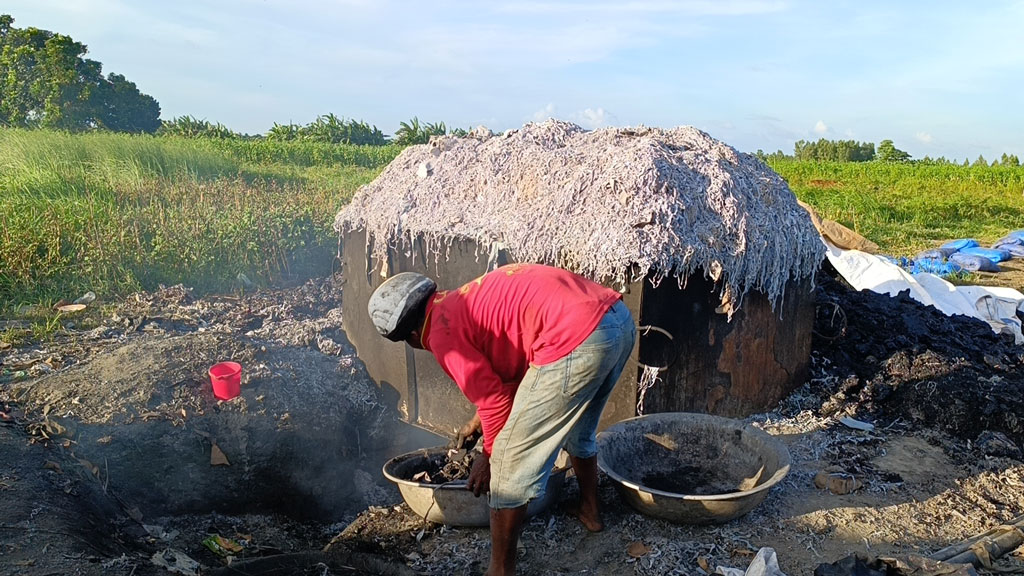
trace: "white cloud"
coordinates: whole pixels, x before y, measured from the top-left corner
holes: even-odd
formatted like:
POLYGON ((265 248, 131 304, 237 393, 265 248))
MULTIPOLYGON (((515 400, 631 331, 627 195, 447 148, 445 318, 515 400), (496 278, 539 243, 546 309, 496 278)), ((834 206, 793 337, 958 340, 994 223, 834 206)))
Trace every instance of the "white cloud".
POLYGON ((829 128, 823 121, 819 120, 816 124, 813 129, 816 134, 822 135, 826 134, 829 130, 829 128))
POLYGON ((532 119, 537 122, 541 122, 550 118, 554 118, 556 113, 556 108, 554 103, 548 103, 547 105, 533 113, 532 119))
POLYGON ((595 109, 588 108, 574 115, 577 122, 583 127, 589 129, 596 129, 606 126, 610 120, 609 115, 604 109, 599 107, 595 109))
POLYGON ((932 135, 924 131, 915 133, 915 138, 920 142, 927 144, 932 142, 932 135))

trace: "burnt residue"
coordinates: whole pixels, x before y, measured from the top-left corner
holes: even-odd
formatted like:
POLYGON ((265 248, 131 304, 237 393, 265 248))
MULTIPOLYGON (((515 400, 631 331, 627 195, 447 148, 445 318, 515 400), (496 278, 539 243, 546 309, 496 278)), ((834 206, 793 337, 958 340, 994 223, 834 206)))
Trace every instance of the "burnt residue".
POLYGON ((841 331, 834 326, 821 326, 816 331, 812 351, 812 384, 808 391, 820 400, 813 408, 821 416, 844 413, 885 426, 898 422, 916 427, 938 428, 962 440, 975 442, 987 431, 1003 433, 1019 447, 1024 447, 1024 347, 1015 344, 1011 335, 994 333, 986 322, 965 316, 947 316, 935 308, 916 302, 905 291, 894 297, 865 290, 856 292, 842 281, 820 273, 816 297, 819 307, 832 311, 841 310, 846 322, 841 331))
POLYGON ((467 480, 473 460, 473 453, 462 450, 450 450, 435 449, 417 451, 393 462, 389 471, 397 478, 404 480, 430 485, 438 485, 467 480))
POLYGON ((665 492, 684 495, 711 495, 735 493, 740 491, 735 480, 721 477, 720 472, 714 469, 693 465, 684 465, 670 471, 658 471, 645 475, 641 480, 642 485, 648 488, 665 492))
POLYGON ((777 472, 788 465, 789 459, 784 448, 765 434, 734 420, 707 415, 706 414, 657 414, 621 423, 601 434, 599 458, 606 471, 645 488, 678 495, 710 496, 747 491, 763 485, 777 472))

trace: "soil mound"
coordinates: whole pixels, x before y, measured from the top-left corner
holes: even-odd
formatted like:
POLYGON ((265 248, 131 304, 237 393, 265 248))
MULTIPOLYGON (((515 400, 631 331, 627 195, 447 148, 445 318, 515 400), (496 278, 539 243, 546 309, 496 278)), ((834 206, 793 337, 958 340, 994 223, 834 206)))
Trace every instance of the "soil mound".
MULTIPOLYGON (((995 432, 1007 436, 1019 448, 1024 448, 1024 347, 1015 345, 1011 335, 996 335, 985 322, 964 316, 946 316, 934 308, 917 303, 905 292, 893 298, 868 291, 855 291, 841 281, 821 273, 817 296, 818 314, 812 352, 812 386, 809 391, 821 399, 820 414, 826 416, 843 413, 889 425, 898 422, 910 427, 939 429, 966 441, 988 440, 995 432)), ((1012 446, 1000 448, 1001 442, 991 442, 998 455, 1020 455, 1012 446)))

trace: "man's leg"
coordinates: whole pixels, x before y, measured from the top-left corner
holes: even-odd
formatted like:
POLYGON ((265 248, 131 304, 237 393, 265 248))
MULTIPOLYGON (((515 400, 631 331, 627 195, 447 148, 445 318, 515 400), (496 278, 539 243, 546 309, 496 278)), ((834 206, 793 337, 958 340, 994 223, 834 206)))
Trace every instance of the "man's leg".
POLYGON ((490 564, 486 576, 514 575, 517 556, 517 546, 520 530, 527 511, 527 506, 523 505, 515 508, 490 509, 490 527, 492 546, 490 564))
POLYGON ((600 517, 598 495, 598 471, 595 436, 601 414, 628 359, 635 341, 635 331, 631 315, 625 305, 619 302, 613 308, 588 340, 577 349, 582 349, 593 343, 600 346, 602 359, 598 374, 603 374, 603 380, 584 409, 584 413, 567 436, 565 448, 569 452, 580 492, 580 501, 573 511, 587 530, 597 532, 603 530, 603 523, 600 517))
POLYGON ((580 494, 579 507, 576 511, 578 518, 587 530, 591 532, 600 532, 603 528, 603 523, 600 517, 598 497, 598 469, 596 456, 585 458, 571 456, 571 460, 579 488, 580 494))

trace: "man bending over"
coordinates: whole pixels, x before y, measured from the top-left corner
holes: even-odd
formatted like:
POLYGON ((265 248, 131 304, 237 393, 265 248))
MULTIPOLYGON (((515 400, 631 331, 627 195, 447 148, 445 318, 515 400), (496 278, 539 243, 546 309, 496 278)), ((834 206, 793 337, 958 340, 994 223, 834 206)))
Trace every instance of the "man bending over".
POLYGON ((633 347, 636 334, 633 320, 619 293, 567 271, 537 264, 512 264, 495 270, 455 290, 437 291, 433 280, 416 273, 400 273, 385 281, 372 295, 367 308, 374 324, 383 337, 429 351, 477 409, 476 416, 460 431, 460 436, 482 430, 483 452, 474 459, 467 487, 477 495, 489 492, 492 551, 487 575, 514 574, 518 538, 529 501, 541 496, 560 447, 569 453, 581 493, 576 515, 588 530, 600 531, 603 527, 598 508, 597 488, 596 431, 601 413, 633 347))

